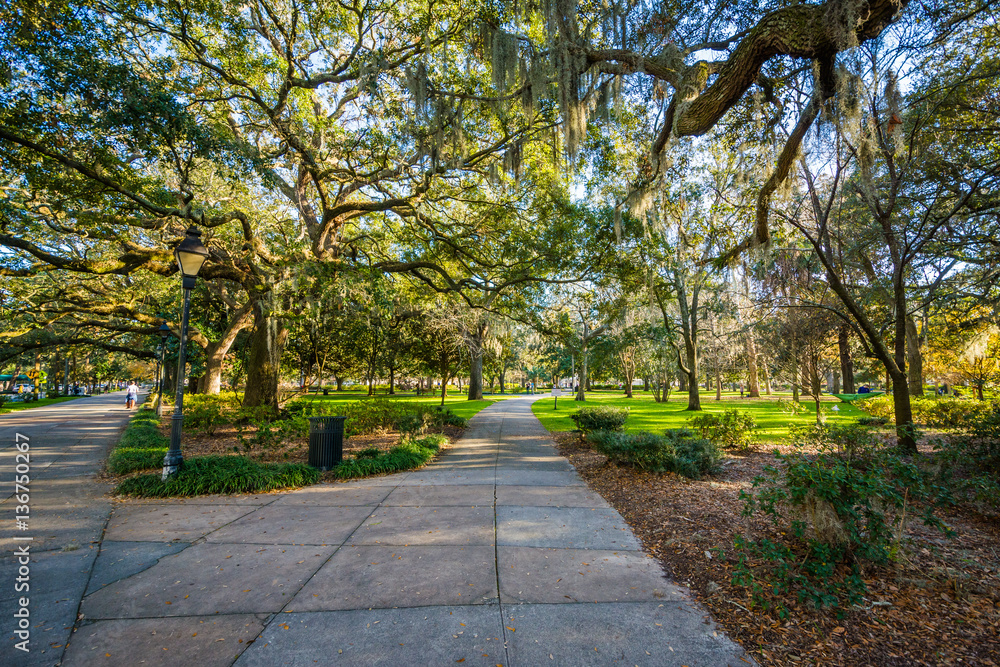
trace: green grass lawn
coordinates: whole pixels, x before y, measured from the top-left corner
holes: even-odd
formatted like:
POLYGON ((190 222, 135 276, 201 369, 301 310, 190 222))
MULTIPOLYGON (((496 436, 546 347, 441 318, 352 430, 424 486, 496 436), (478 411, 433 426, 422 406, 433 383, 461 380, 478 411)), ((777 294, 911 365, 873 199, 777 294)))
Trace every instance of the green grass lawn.
POLYGON ((46 406, 71 400, 83 397, 77 396, 62 396, 60 397, 48 398, 30 402, 6 402, 0 410, 0 414, 4 414, 12 412, 46 406))
MULTIPOLYGON (((696 414, 685 410, 687 403, 687 393, 673 393, 668 403, 655 403, 651 392, 635 392, 633 399, 626 398, 619 392, 599 392, 588 392, 586 405, 607 405, 631 408, 626 428, 629 432, 644 431, 659 433, 667 429, 685 427, 689 418, 696 414)), ((707 412, 719 412, 734 408, 754 414, 758 427, 754 432, 761 443, 788 443, 788 427, 793 424, 805 425, 816 422, 812 401, 802 403, 809 412, 792 415, 782 411, 775 400, 731 400, 715 401, 713 392, 707 395, 702 394, 701 408, 707 412)), ((583 404, 574 402, 571 397, 562 397, 558 402, 558 410, 554 410, 552 397, 534 402, 532 408, 533 412, 550 432, 563 431, 572 431, 577 428, 569 416, 583 404)), ((851 423, 867 413, 848 403, 824 401, 823 410, 827 423, 851 423), (835 405, 839 408, 838 414, 829 410, 835 405)))
MULTIPOLYGON (((477 401, 469 401, 464 393, 447 394, 444 405, 458 416, 468 419, 497 400, 493 398, 477 401)), ((331 391, 329 395, 311 394, 298 400, 330 402, 345 402, 371 399, 363 392, 335 392, 331 391)), ((440 395, 427 395, 417 396, 413 393, 402 393, 391 396, 380 393, 373 398, 397 400, 428 405, 441 405, 440 395)))

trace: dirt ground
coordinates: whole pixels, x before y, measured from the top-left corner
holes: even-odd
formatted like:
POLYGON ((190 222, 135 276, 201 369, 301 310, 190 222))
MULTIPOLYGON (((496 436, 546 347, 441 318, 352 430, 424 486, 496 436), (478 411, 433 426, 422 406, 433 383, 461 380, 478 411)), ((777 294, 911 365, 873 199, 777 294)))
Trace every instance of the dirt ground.
POLYGON ((764 665, 999 665, 1000 655, 1000 521, 966 510, 941 517, 957 532, 954 539, 922 526, 918 520, 908 521, 903 556, 890 567, 868 567, 861 573, 869 590, 862 605, 844 609, 816 609, 809 603, 786 602, 789 614, 753 609, 746 589, 731 583, 735 561, 732 550, 734 536, 782 538, 769 523, 741 517, 740 489, 749 489, 753 478, 762 473, 765 466, 778 464, 772 448, 738 456, 729 455, 718 474, 695 482, 674 474, 644 473, 614 465, 582 443, 576 434, 557 434, 560 450, 576 467, 583 478, 624 516, 650 553, 657 557, 670 577, 689 587, 733 638, 764 665), (722 547, 726 554, 721 557, 715 547, 722 547))

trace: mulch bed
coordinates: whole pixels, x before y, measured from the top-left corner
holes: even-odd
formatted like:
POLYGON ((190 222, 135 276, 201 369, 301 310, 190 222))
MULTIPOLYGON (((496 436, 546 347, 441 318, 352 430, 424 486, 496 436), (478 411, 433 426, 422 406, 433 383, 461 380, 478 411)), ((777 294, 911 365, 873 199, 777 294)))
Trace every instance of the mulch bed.
POLYGON ((782 538, 769 523, 741 517, 740 489, 748 489, 766 465, 779 464, 771 450, 727 457, 719 473, 696 482, 673 474, 644 473, 610 464, 572 433, 555 434, 562 455, 567 456, 587 483, 621 513, 649 552, 659 559, 669 577, 684 585, 709 609, 719 624, 762 665, 1000 665, 1000 521, 965 509, 941 517, 958 533, 953 539, 914 520, 908 523, 903 557, 889 567, 867 566, 862 573, 868 588, 863 606, 846 609, 816 609, 812 604, 786 600, 788 614, 783 618, 775 611, 753 610, 746 588, 731 584, 734 562, 729 561, 734 536, 782 538), (727 555, 721 558, 715 548, 722 547, 727 555))

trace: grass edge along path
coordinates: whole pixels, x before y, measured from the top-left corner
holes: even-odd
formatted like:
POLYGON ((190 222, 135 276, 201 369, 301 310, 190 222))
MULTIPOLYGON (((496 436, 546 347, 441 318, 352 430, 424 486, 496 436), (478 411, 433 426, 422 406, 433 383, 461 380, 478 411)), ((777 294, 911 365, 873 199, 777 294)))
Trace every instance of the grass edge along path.
MULTIPOLYGON (((576 426, 569 416, 582 406, 603 405, 631 408, 625 428, 626 432, 647 431, 660 434, 669 429, 689 427, 688 420, 699 413, 687 411, 687 393, 674 393, 668 403, 655 403, 651 393, 637 391, 631 400, 619 392, 587 392, 587 402, 576 402, 569 396, 558 401, 558 408, 554 410, 552 398, 535 401, 531 410, 549 432, 567 432, 576 430, 576 426)), ((753 414, 758 426, 753 432, 758 444, 789 444, 789 426, 815 424, 815 412, 812 401, 800 403, 804 410, 793 414, 788 411, 791 400, 785 399, 736 399, 717 401, 712 397, 702 396, 703 412, 720 413, 733 408, 753 414)), ((851 423, 868 414, 853 404, 824 401, 822 408, 826 423, 833 424, 851 423), (830 410, 836 405, 837 411, 830 410)))
POLYGON ((0 410, 0 415, 5 414, 9 414, 14 412, 43 407, 81 398, 85 396, 58 396, 56 397, 47 398, 34 401, 5 401, 3 406, 0 410))

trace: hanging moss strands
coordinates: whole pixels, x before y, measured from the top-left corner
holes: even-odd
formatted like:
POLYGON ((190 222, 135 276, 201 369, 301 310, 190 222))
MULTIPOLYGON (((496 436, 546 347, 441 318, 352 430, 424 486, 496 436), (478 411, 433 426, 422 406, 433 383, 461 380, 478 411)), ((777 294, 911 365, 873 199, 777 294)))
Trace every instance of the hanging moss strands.
POLYGON ((492 82, 495 89, 502 94, 508 90, 508 83, 516 80, 519 65, 518 42, 516 37, 502 30, 497 30, 493 32, 490 54, 490 63, 492 75, 492 82))

